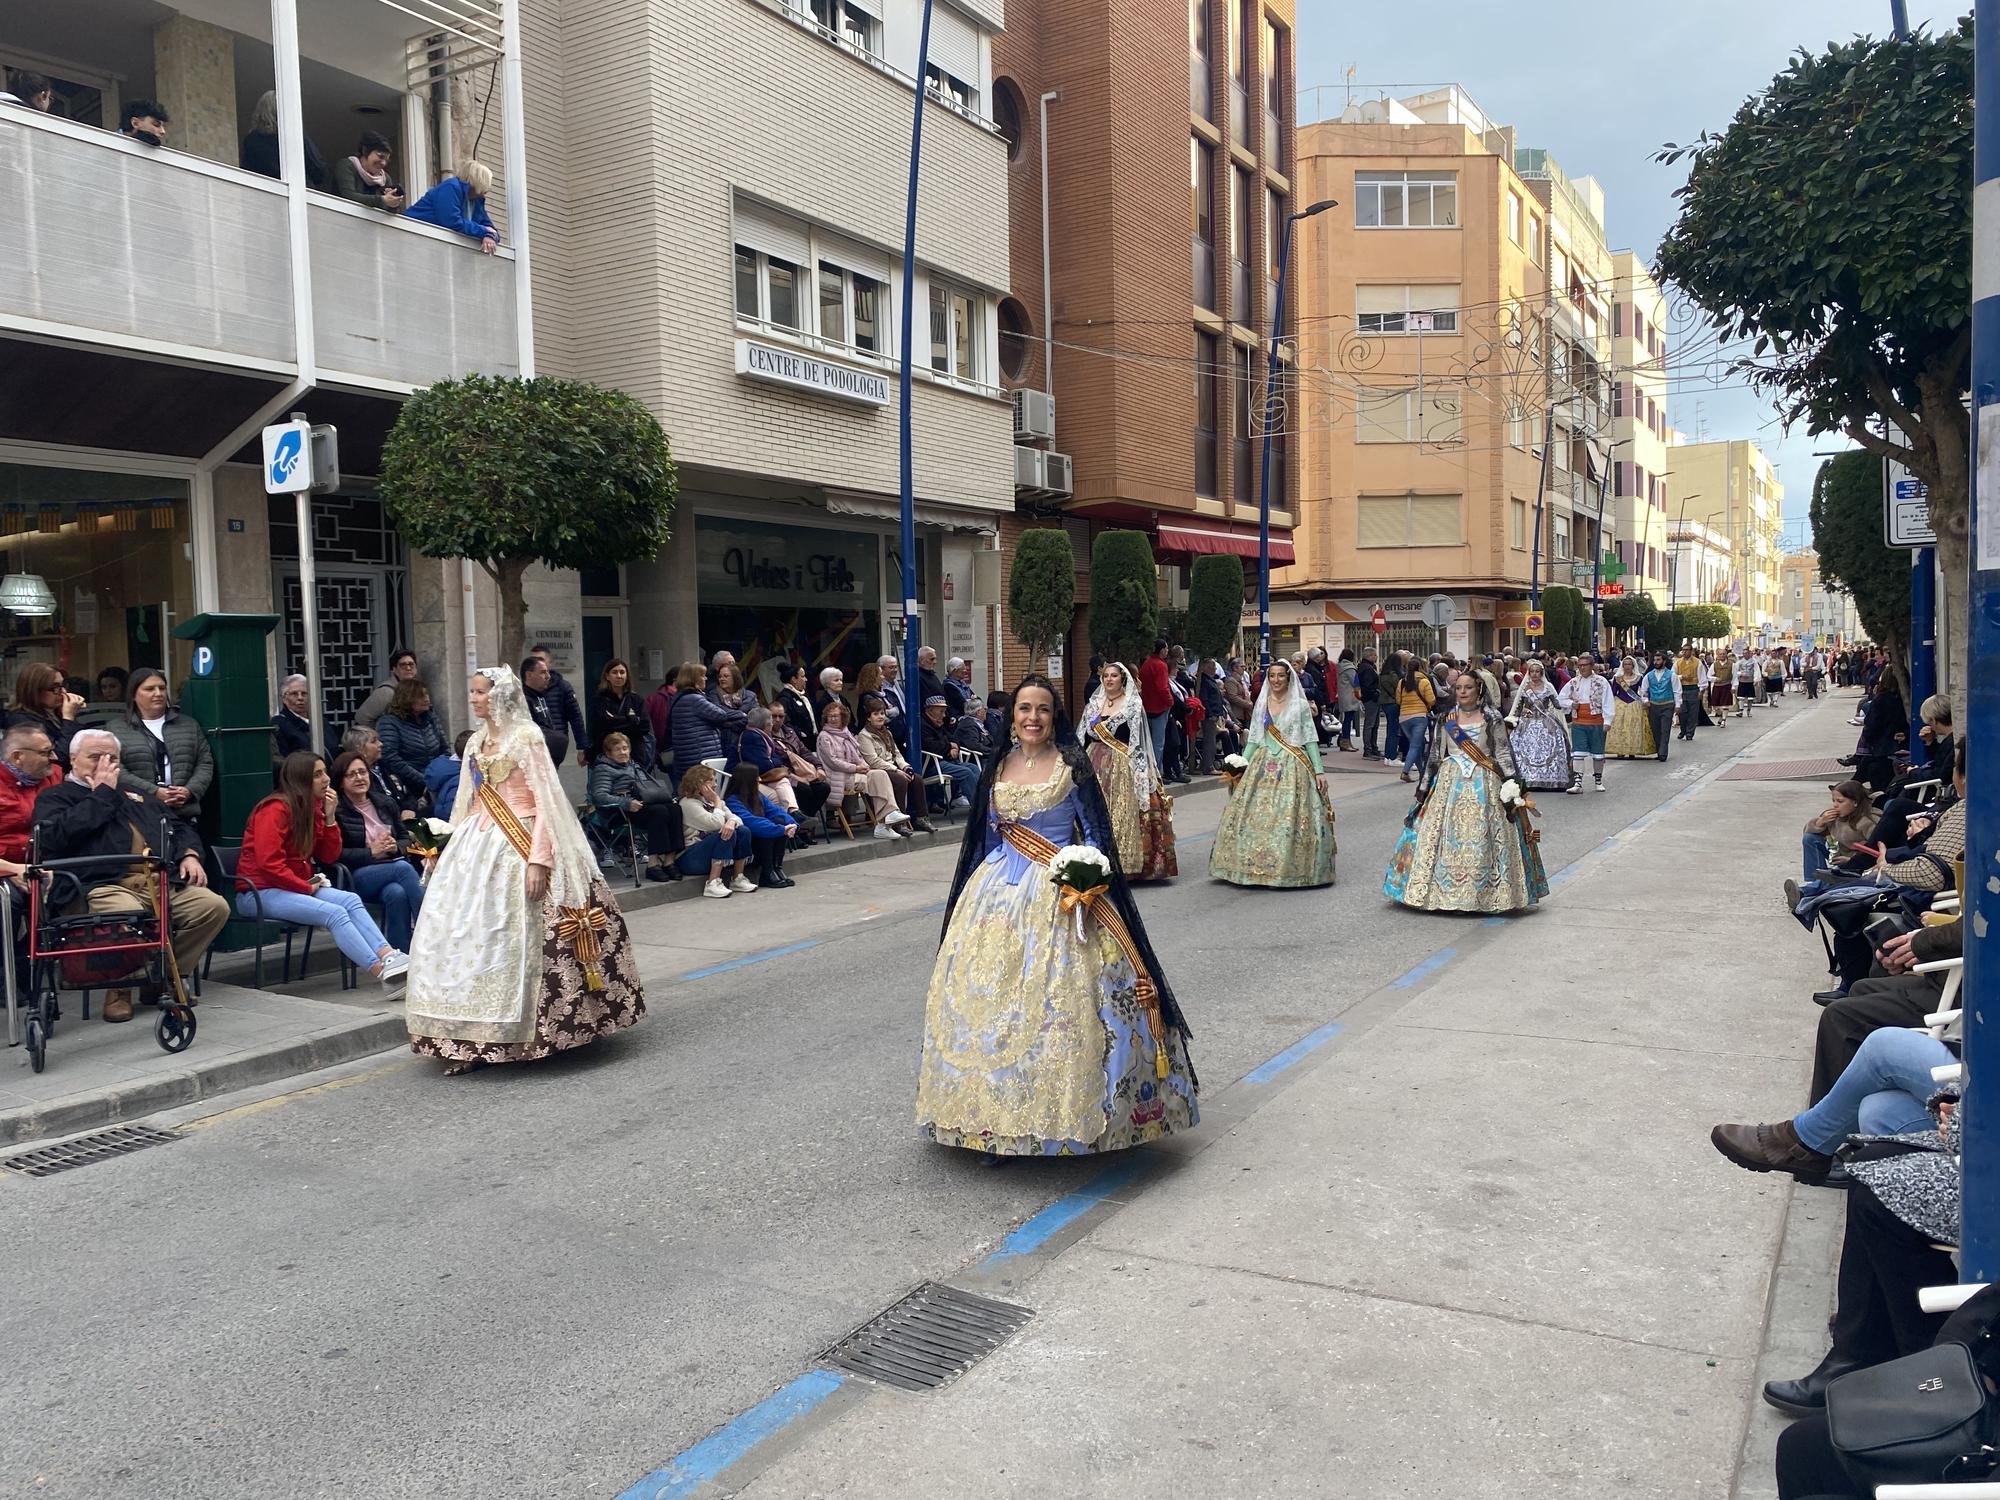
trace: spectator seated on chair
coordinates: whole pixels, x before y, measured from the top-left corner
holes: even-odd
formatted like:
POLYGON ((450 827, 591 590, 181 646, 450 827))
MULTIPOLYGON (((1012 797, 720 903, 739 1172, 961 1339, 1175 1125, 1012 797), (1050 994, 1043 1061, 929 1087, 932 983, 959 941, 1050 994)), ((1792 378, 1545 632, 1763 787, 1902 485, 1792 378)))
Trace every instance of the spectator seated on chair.
POLYGON ((796 795, 791 784, 790 761, 784 749, 770 733, 775 720, 774 711, 754 703, 746 712, 746 724, 738 741, 737 753, 739 762, 753 767, 764 787, 765 793, 784 806, 789 821, 797 821, 796 795))
POLYGON ((797 832, 795 816, 763 786, 755 767, 746 761, 738 764, 730 774, 724 805, 749 833, 758 886, 782 890, 795 884, 782 870, 790 838, 797 832))
POLYGON ((877 839, 895 839, 910 822, 909 815, 896 808, 894 787, 886 773, 870 766, 849 726, 849 712, 844 701, 832 697, 823 707, 817 757, 828 776, 833 804, 841 805, 850 791, 865 797, 877 839))
POLYGON ((969 808, 971 795, 976 788, 980 772, 970 761, 964 757, 947 721, 948 701, 942 694, 933 694, 923 703, 922 746, 927 756, 938 756, 943 772, 951 788, 953 811, 969 808))
POLYGON ((409 957, 391 944, 369 916, 359 893, 335 887, 314 865, 338 863, 342 853, 342 834, 336 818, 337 800, 324 760, 310 752, 293 752, 281 765, 278 789, 255 806, 250 814, 237 867, 238 880, 255 889, 238 891, 237 914, 251 921, 261 918, 327 929, 347 960, 386 984, 407 973, 409 957))
POLYGON ((358 753, 370 768, 371 784, 397 806, 399 822, 415 821, 423 792, 421 780, 414 792, 388 773, 383 763, 383 741, 378 730, 353 728, 343 736, 339 749, 340 754, 358 753))
POLYGON ((1853 873, 1829 870, 1821 878, 1801 884, 1788 879, 1785 889, 1787 904, 1803 924, 1810 926, 1823 902, 1841 902, 1855 886, 1898 888, 1924 904, 1930 895, 1950 890, 1954 882, 1953 862, 1961 858, 1965 847, 1966 740, 1958 740, 1953 773, 1954 801, 1924 834, 1921 847, 1883 849, 1873 864, 1853 873))
POLYGON ((473 734, 470 729, 458 735, 450 751, 434 758, 425 769, 425 784, 431 800, 431 817, 449 823, 455 811, 455 802, 462 774, 465 748, 473 734))
POLYGON ((290 752, 313 749, 313 729, 308 715, 309 703, 309 685, 305 675, 294 673, 285 677, 280 687, 278 710, 272 719, 274 751, 274 767, 290 752))
MULTIPOLYGON (((624 815, 644 833, 649 857, 646 879, 664 882, 680 878, 676 861, 685 844, 679 803, 673 792, 633 755, 632 742, 623 731, 611 730, 603 737, 589 775, 587 796, 595 817, 608 814, 612 820, 624 815)), ((608 821, 599 823, 601 828, 615 826, 608 821)))
POLYGON ((53 746, 47 733, 36 724, 17 724, 0 735, 0 876, 20 875, 28 859, 35 806, 42 794, 64 781, 64 773, 55 760, 53 746))
POLYGON ((975 705, 952 721, 950 731, 952 741, 958 746, 963 756, 971 756, 983 759, 991 756, 995 749, 995 741, 989 730, 984 708, 975 705))
POLYGON ((917 832, 934 833, 927 820, 927 801, 923 779, 907 760, 890 726, 888 706, 878 698, 869 701, 862 730, 855 738, 869 768, 885 773, 910 817, 910 828, 917 832))
MULTIPOLYGON (((1849 780, 1830 786, 1830 805, 1806 823, 1803 833, 1804 880, 1816 879, 1830 867, 1845 869, 1856 859, 1856 846, 1870 842, 1880 817, 1866 788, 1859 781, 1849 780)), ((1865 868, 1865 859, 1853 868, 1865 868)))
POLYGON ((782 707, 784 724, 789 725, 808 753, 815 749, 819 726, 818 715, 809 695, 807 671, 801 662, 780 663, 777 669, 780 687, 772 702, 774 711, 782 707))
POLYGON ((428 804, 426 771, 431 762, 445 751, 450 742, 434 712, 428 687, 419 679, 400 683, 375 728, 381 742, 380 766, 401 807, 422 813, 428 804))
MULTIPOLYGON (((816 756, 793 727, 786 697, 782 696, 770 706, 768 735, 784 754, 792 802, 800 819, 820 817, 831 795, 831 786, 826 773, 816 756)), ((809 844, 813 841, 807 835, 804 841, 809 844)))
POLYGON ((713 769, 697 762, 683 774, 679 789, 685 844, 679 860, 683 873, 706 878, 702 895, 723 900, 733 893, 747 893, 758 889, 744 874, 752 849, 750 834, 724 804, 713 769), (722 877, 727 867, 731 877, 726 883, 722 877))
MULTIPOLYGON (((44 789, 35 802, 33 827, 40 832, 40 855, 49 860, 98 856, 160 854, 174 863, 179 880, 168 901, 169 940, 179 973, 189 976, 229 919, 229 903, 208 887, 199 844, 190 826, 157 796, 124 789, 121 738, 107 729, 79 730, 70 743, 72 775, 44 789)), ((106 870, 85 882, 85 896, 90 912, 129 913, 148 911, 154 902, 153 870, 137 864, 121 875, 106 870)), ((125 1022, 133 1016, 133 995, 128 988, 109 991, 101 1013, 107 1022, 125 1022)))
POLYGON ((0 724, 5 729, 28 724, 42 729, 55 749, 57 765, 65 766, 67 742, 79 728, 100 724, 101 720, 93 717, 78 721, 85 708, 85 698, 70 689, 63 676, 54 666, 40 662, 30 662, 21 667, 15 681, 13 700, 0 724))
POLYGON ((399 808, 375 788, 366 763, 359 754, 348 752, 335 759, 332 776, 336 792, 335 819, 341 842, 339 861, 349 870, 354 894, 383 908, 383 934, 394 948, 407 953, 423 900, 425 886, 407 856, 410 825, 401 822, 399 808))

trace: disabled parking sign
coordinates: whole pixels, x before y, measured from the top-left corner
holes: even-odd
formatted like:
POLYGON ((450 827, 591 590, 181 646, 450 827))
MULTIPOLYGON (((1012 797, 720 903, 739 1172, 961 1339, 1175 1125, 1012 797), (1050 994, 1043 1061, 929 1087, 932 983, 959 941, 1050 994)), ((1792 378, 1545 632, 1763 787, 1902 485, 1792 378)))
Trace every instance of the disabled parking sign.
POLYGON ((310 423, 302 419, 264 427, 262 434, 264 480, 267 494, 296 493, 311 490, 314 482, 310 423))

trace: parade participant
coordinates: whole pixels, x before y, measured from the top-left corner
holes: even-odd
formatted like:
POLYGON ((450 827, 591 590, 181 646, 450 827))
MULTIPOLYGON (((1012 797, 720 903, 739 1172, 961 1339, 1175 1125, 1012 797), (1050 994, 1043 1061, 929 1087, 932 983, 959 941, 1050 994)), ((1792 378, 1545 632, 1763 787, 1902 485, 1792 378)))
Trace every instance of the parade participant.
POLYGON ((1557 690, 1548 682, 1544 665, 1538 658, 1527 661, 1520 686, 1515 690, 1509 710, 1510 737, 1523 785, 1531 790, 1563 791, 1571 784, 1569 733, 1557 702, 1557 690))
POLYGON ((1427 750, 1415 800, 1390 861, 1383 888, 1386 897, 1418 910, 1501 913, 1534 905, 1549 889, 1532 823, 1533 807, 1522 786, 1505 719, 1487 702, 1485 684, 1477 673, 1465 672, 1454 679, 1455 708, 1442 719, 1427 750))
POLYGON ((1735 713, 1737 717, 1747 717, 1755 707, 1761 675, 1759 658, 1754 648, 1746 648, 1745 652, 1735 660, 1735 713))
POLYGON ((1826 655, 1816 646, 1805 655, 1802 665, 1801 675, 1805 684, 1809 701, 1817 700, 1821 684, 1826 672, 1826 655))
POLYGON ((1645 712, 1658 759, 1663 762, 1667 761, 1677 702, 1680 695, 1680 682, 1665 651, 1653 653, 1652 668, 1644 677, 1645 712))
POLYGON ((1086 753, 1102 790, 1122 866, 1131 880, 1163 880, 1178 875, 1170 802, 1161 789, 1159 768, 1152 762, 1150 734, 1143 706, 1129 669, 1120 661, 1103 666, 1097 687, 1084 711, 1083 731, 1086 753))
POLYGON ((1572 777, 1567 792, 1574 796, 1582 791, 1584 770, 1588 762, 1594 774, 1595 790, 1602 792, 1606 790, 1603 778, 1606 755, 1606 734, 1614 703, 1609 682, 1596 671, 1594 658, 1587 653, 1576 657, 1576 674, 1563 684, 1558 693, 1559 704, 1571 715, 1570 733, 1572 777))
POLYGON ((1688 741, 1694 740, 1696 729, 1702 718, 1702 686, 1705 675, 1704 664, 1690 642, 1684 644, 1674 662, 1673 671, 1679 691, 1680 703, 1680 739, 1688 741))
POLYGON ((1330 885, 1335 879, 1336 851, 1335 820, 1312 727, 1312 709, 1295 674, 1281 661, 1274 661, 1249 718, 1242 755, 1247 765, 1233 785, 1212 845, 1209 867, 1210 876, 1238 886, 1297 888, 1330 885))
POLYGON ((1652 758, 1657 752, 1643 699, 1644 683, 1635 657, 1628 655, 1623 658, 1618 674, 1608 679, 1615 702, 1614 716, 1606 737, 1606 754, 1612 758, 1627 759, 1652 758))
POLYGON ((1774 702, 1783 696, 1786 680, 1786 656, 1781 648, 1768 654, 1763 659, 1761 666, 1765 701, 1774 702))
POLYGON ((1712 664, 1709 691, 1709 706, 1716 711, 1715 719, 1718 726, 1725 724, 1732 715, 1734 696, 1735 664, 1733 653, 1726 647, 1715 656, 1712 664))
POLYGON ((645 1007, 633 949, 618 907, 607 889, 514 673, 502 666, 480 669, 469 685, 470 710, 477 731, 466 749, 452 833, 432 873, 410 957, 406 1010, 413 1051, 446 1060, 448 1074, 487 1064, 533 1059, 582 1045, 640 1020, 645 1007))
POLYGON ((935 1142, 998 1156, 1088 1154, 1124 1149, 1198 1123, 1197 1080, 1187 1057, 1188 1029, 1150 945, 1125 880, 1100 788, 1046 678, 1031 674, 1016 690, 1013 706, 1014 749, 989 759, 974 798, 928 994, 916 1108, 918 1129, 935 1142), (1084 900, 1052 878, 1051 861, 1076 846, 1097 851, 1109 867, 1106 881, 1084 900))

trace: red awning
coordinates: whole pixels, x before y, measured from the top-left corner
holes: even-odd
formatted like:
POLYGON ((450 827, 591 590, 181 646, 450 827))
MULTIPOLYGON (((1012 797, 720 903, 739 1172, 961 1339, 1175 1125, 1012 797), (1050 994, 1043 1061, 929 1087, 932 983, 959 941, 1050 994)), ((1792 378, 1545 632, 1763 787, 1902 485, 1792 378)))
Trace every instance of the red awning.
MULTIPOLYGON (((1225 522, 1170 523, 1163 520, 1158 525, 1159 547, 1163 553, 1224 554, 1255 558, 1260 554, 1257 528, 1225 522)), ((1270 556, 1273 564, 1290 565, 1296 561, 1291 531, 1273 528, 1270 538, 1270 556)))

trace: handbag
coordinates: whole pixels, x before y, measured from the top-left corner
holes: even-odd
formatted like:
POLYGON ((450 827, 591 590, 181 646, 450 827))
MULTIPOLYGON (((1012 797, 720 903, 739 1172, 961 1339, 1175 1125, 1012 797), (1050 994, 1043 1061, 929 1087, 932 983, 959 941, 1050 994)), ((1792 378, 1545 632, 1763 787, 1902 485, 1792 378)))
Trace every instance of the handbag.
POLYGON ((1886 1483, 1938 1483, 1959 1458, 1982 1449, 1990 1429, 1986 1391, 1966 1345, 1943 1341, 1926 1350, 1835 1378, 1826 1389, 1829 1439, 1843 1467, 1866 1492, 1886 1483))

